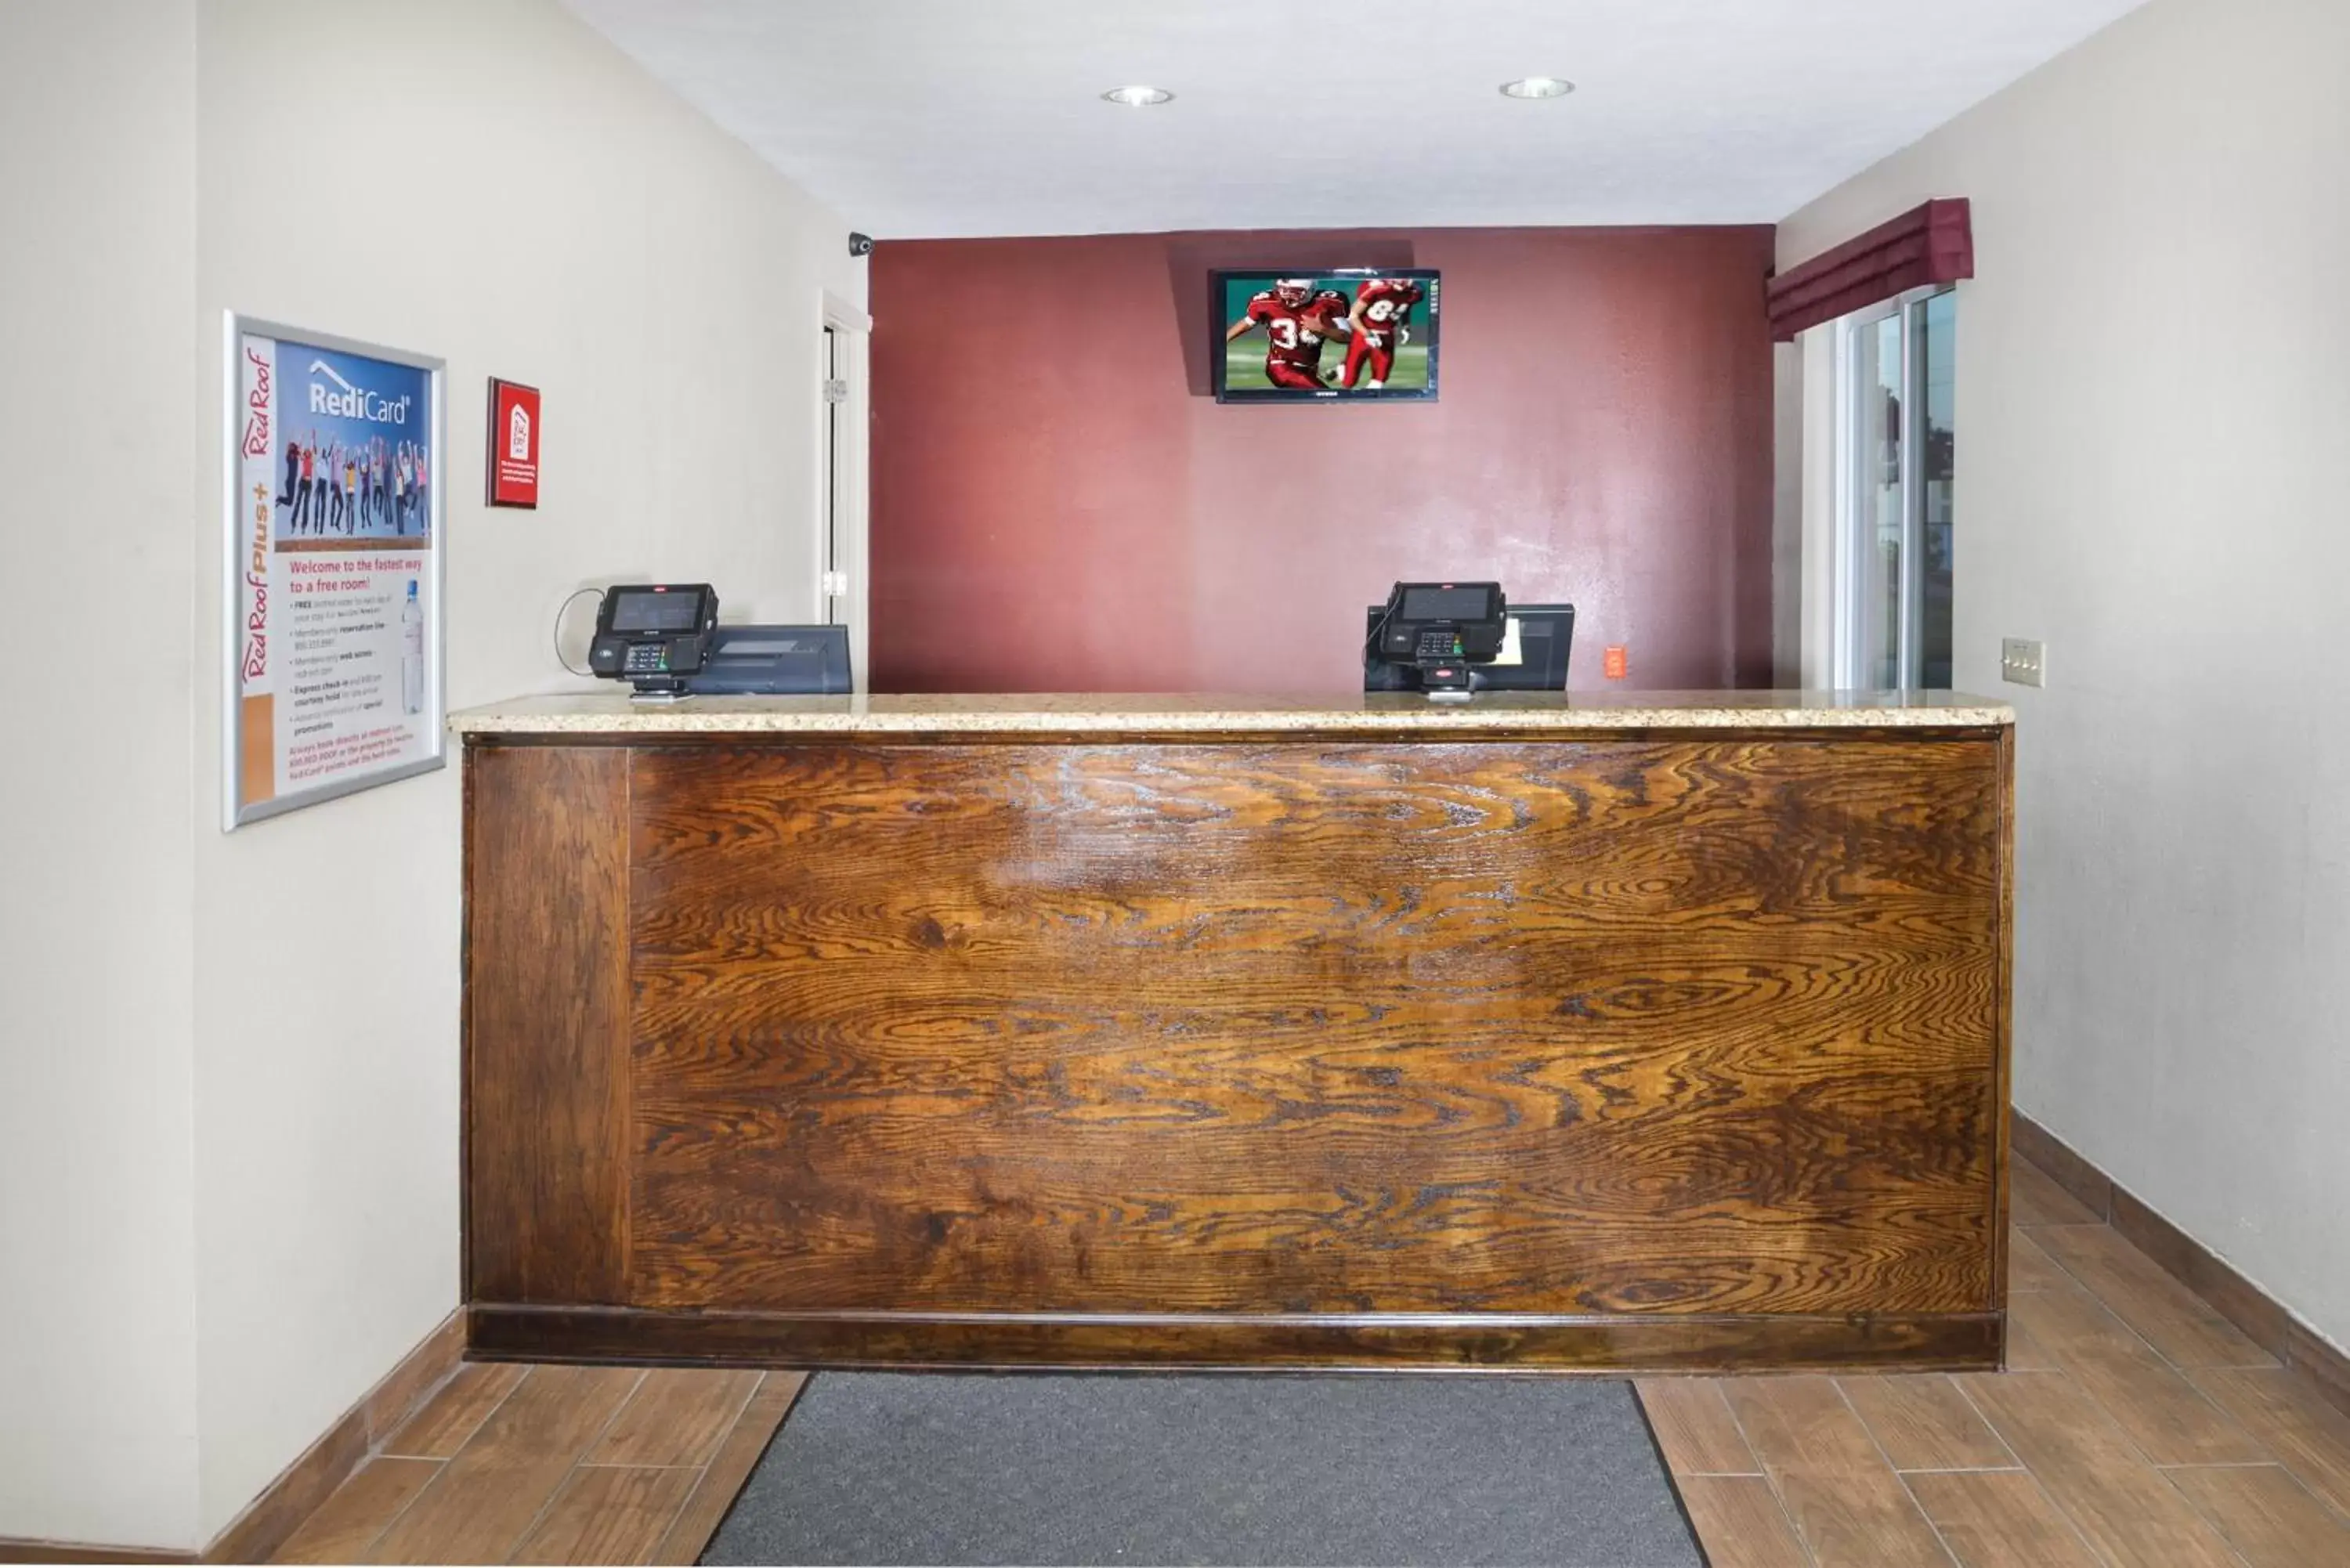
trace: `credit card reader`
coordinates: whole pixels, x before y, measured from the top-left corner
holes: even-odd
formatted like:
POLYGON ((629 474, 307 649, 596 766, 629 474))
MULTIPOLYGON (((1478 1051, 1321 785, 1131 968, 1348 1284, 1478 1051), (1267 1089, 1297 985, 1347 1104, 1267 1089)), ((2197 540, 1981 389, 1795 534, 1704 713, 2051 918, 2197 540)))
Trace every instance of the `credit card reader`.
POLYGON ((607 589, 600 602, 595 635, 589 651, 589 670, 598 676, 631 681, 639 697, 673 699, 686 694, 686 678, 701 671, 708 658, 716 627, 718 605, 713 587, 702 585, 622 585, 607 589))
POLYGON ((1388 604, 1374 622, 1366 648, 1367 666, 1378 661, 1416 670, 1419 687, 1432 701, 1466 702, 1479 685, 1478 667, 1493 661, 1502 651, 1507 634, 1507 599, 1498 583, 1398 583, 1394 586, 1388 604))

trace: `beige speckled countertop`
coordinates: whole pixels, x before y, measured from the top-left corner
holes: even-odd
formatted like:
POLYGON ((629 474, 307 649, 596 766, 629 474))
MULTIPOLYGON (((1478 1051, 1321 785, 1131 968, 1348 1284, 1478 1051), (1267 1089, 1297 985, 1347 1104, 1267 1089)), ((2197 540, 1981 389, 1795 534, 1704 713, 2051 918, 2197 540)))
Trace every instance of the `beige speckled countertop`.
POLYGON ((920 695, 692 698, 672 704, 640 703, 613 689, 588 692, 528 696, 454 712, 449 728, 459 734, 754 732, 845 733, 1051 733, 1211 731, 1391 732, 1399 728, 1523 732, 1635 729, 1981 727, 2012 724, 2013 710, 2005 703, 1943 691, 1852 692, 1758 691, 1482 693, 1468 704, 1437 704, 1416 693, 1378 693, 1350 697, 1216 693, 920 695))

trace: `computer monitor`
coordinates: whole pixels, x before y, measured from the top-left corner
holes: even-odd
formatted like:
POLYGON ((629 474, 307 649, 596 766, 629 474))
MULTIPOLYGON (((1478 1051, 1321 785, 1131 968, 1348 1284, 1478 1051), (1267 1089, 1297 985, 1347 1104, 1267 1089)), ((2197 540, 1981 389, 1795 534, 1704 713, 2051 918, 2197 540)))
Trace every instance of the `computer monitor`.
MULTIPOLYGON (((1564 691, 1566 683, 1575 612, 1573 605, 1511 605, 1507 607, 1508 635, 1499 659, 1473 665, 1476 690, 1564 691)), ((1411 665, 1391 663, 1377 656, 1375 640, 1386 606, 1371 606, 1366 615, 1364 691, 1407 691, 1421 690, 1418 672, 1411 665)))

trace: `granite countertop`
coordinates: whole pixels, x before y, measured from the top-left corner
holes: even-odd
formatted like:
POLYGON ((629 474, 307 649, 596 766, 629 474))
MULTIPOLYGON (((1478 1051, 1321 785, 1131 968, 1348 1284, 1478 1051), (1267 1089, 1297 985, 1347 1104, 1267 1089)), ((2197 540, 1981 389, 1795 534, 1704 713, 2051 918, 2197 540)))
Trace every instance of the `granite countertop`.
POLYGON ((448 726, 458 734, 764 732, 839 733, 935 732, 1330 732, 1410 729, 1538 732, 1628 729, 1983 727, 2012 724, 2015 713, 2008 704, 1947 691, 1856 692, 1762 691, 1480 693, 1470 704, 1436 703, 1417 693, 1374 693, 1357 696, 1188 693, 1128 694, 946 694, 814 697, 694 697, 671 704, 637 702, 619 689, 529 696, 455 711, 448 726))

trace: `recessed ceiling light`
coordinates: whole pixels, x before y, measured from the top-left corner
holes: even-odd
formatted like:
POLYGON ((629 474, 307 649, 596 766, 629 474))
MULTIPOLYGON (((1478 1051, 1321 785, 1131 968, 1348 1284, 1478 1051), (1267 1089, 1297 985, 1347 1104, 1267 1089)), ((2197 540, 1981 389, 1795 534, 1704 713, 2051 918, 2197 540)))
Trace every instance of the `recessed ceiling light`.
POLYGON ((1516 99, 1538 99, 1562 97, 1575 90, 1575 83, 1565 79, 1546 77, 1534 77, 1503 83, 1499 89, 1503 95, 1516 99))
POLYGON ((1166 89, 1145 85, 1129 85, 1104 91, 1100 96, 1105 100, 1130 107, 1147 107, 1163 104, 1171 100, 1173 94, 1166 89))

